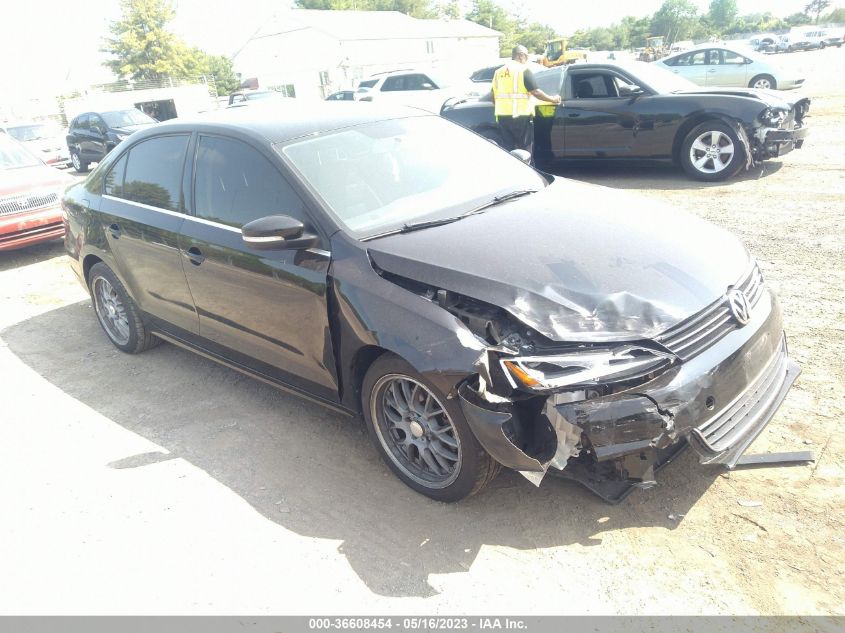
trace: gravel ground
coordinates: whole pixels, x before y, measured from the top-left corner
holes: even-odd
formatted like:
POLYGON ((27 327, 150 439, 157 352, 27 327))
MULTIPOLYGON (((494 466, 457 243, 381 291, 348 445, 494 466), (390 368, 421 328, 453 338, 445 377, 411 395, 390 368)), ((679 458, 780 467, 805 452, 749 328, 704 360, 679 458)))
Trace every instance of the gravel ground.
POLYGON ((358 425, 167 344, 139 356, 122 355, 108 344, 57 243, 0 255, 0 426, 1 520, 0 525, 0 614, 136 613, 334 613, 845 614, 844 441, 839 429, 845 412, 845 309, 845 231, 842 227, 845 165, 845 84, 826 82, 845 71, 845 50, 779 56, 780 63, 807 67, 813 131, 805 147, 726 184, 701 185, 666 165, 568 165, 560 174, 669 202, 738 233, 758 259, 767 281, 780 292, 791 353, 804 370, 775 419, 753 446, 753 452, 813 449, 815 464, 739 471, 729 475, 702 469, 688 452, 659 475, 660 486, 635 493, 619 506, 608 506, 575 484, 550 478, 536 489, 515 473, 504 472, 485 493, 456 505, 439 504, 414 494, 388 473, 358 425))

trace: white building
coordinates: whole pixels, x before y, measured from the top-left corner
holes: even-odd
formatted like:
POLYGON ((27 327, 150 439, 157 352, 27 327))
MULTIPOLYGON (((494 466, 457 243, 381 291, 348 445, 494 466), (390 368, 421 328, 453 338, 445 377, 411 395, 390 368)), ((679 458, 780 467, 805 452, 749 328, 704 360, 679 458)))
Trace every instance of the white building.
POLYGON ((432 70, 451 79, 466 79, 473 70, 495 62, 499 57, 499 32, 466 20, 416 19, 396 11, 339 11, 294 9, 276 15, 258 30, 234 57, 235 70, 244 78, 257 78, 259 87, 276 89, 299 98, 322 98, 334 90, 353 88, 361 78, 376 72, 411 68, 432 70))

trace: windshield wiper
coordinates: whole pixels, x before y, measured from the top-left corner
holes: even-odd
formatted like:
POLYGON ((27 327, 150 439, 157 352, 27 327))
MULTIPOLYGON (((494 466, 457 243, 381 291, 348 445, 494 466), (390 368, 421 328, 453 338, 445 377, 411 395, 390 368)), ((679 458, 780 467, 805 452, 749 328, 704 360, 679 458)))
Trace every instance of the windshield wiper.
POLYGON ((419 230, 443 225, 458 221, 468 216, 476 214, 488 208, 516 198, 534 193, 538 190, 529 189, 527 190, 518 190, 494 197, 493 199, 483 204, 460 215, 456 216, 420 222, 408 223, 397 229, 393 229, 377 234, 362 238, 362 241, 367 241, 391 235, 411 232, 419 230))
POLYGON ((524 190, 518 190, 497 196, 496 196, 491 200, 467 212, 458 217, 464 217, 478 213, 493 206, 521 197, 532 194, 537 192, 537 190, 529 189, 524 190))

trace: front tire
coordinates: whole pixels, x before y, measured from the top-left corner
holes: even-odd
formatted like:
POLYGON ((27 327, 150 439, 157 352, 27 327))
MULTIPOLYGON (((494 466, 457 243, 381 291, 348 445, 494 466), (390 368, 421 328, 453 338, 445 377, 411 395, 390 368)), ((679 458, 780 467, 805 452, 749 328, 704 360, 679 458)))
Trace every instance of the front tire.
POLYGON ((101 262, 93 266, 89 274, 88 284, 98 321, 114 346, 124 352, 133 354, 142 352, 159 344, 161 340, 151 334, 145 326, 140 316, 140 311, 112 270, 105 264, 101 262))
POLYGON ((757 75, 749 83, 749 88, 764 89, 770 89, 772 90, 777 89, 777 84, 775 79, 769 75, 757 75))
POLYGON ((712 182, 724 180, 736 174, 742 167, 746 160, 745 149, 734 130, 726 124, 717 120, 711 120, 698 125, 687 135, 682 144, 680 157, 683 168, 690 177, 698 180, 712 182))
POLYGON ((456 400, 449 399, 404 360, 390 353, 377 358, 366 373, 362 387, 362 408, 370 437, 384 461, 397 477, 417 492, 439 501, 454 502, 479 492, 496 476, 501 467, 483 449, 471 431, 456 400))

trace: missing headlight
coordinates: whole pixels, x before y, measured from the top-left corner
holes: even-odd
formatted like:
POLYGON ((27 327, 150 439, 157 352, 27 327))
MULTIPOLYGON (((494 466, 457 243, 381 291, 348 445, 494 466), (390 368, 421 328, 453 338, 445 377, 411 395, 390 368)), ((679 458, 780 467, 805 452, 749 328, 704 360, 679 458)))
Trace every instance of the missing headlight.
POLYGON ((650 379, 674 364, 675 357, 669 353, 634 345, 626 345, 607 348, 598 347, 578 349, 567 353, 506 358, 499 359, 505 375, 514 389, 524 388, 541 393, 568 387, 602 385, 633 382, 650 379))

